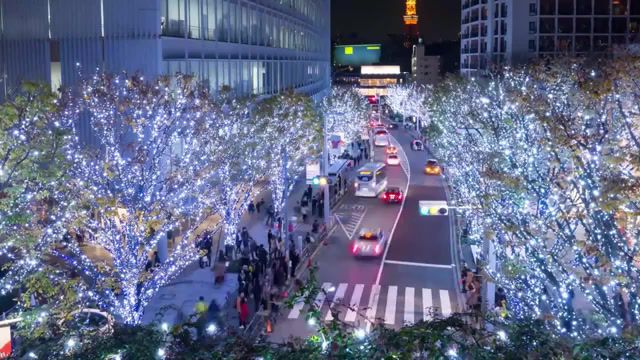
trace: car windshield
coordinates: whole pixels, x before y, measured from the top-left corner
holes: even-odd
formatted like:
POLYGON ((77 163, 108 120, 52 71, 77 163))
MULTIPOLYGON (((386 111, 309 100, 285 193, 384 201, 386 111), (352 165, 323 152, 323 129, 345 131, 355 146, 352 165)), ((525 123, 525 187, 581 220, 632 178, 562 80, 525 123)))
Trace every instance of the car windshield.
POLYGON ((392 154, 388 155, 388 158, 391 159, 397 159, 398 157, 398 156, 394 154, 392 154))
POLYGON ((376 133, 376 135, 387 135, 387 131, 385 130, 377 130, 376 133))
POLYGON ((358 174, 357 179, 362 182, 369 182, 372 178, 372 174, 358 174))
POLYGON ((376 233, 370 232, 367 232, 363 233, 359 236, 359 240, 372 241, 376 241, 378 240, 378 236, 376 233))
POLYGON ((437 166, 437 162, 433 160, 429 160, 428 162, 427 160, 427 166, 437 166))
POLYGON ((389 193, 399 193, 400 191, 400 189, 396 187, 391 187, 393 188, 388 188, 387 191, 389 193))

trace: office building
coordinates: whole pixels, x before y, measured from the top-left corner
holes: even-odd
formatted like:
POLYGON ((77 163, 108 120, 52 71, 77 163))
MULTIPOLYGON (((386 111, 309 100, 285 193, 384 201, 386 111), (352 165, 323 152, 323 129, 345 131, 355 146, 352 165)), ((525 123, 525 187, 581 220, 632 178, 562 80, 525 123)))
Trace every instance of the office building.
POLYGON ((0 0, 0 99, 24 80, 36 80, 51 83, 53 88, 74 84, 79 78, 78 63, 86 74, 98 68, 111 72, 138 72, 151 77, 164 74, 187 73, 194 74, 215 93, 224 87, 230 87, 236 94, 266 96, 289 88, 319 97, 330 85, 330 0, 55 0, 0 0))
POLYGON ((425 47, 421 40, 419 43, 413 46, 413 49, 411 61, 411 77, 414 82, 423 85, 433 85, 439 83, 441 76, 441 57, 436 55, 425 55, 425 47))
POLYGON ((620 48, 625 48, 639 41, 638 33, 640 26, 640 0, 462 0, 461 51, 460 69, 462 74, 469 75, 481 74, 495 66, 521 64, 533 58, 566 54, 579 56, 589 54, 606 56, 620 48))

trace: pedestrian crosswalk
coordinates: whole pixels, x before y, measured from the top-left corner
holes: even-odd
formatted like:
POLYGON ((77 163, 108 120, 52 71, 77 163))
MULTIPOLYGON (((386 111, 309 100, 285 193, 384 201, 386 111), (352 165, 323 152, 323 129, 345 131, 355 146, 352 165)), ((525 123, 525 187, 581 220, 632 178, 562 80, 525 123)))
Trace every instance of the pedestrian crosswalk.
MULTIPOLYGON (((388 326, 400 326, 417 322, 423 320, 429 320, 435 317, 450 317, 456 305, 451 302, 454 297, 449 290, 408 287, 355 284, 342 283, 336 284, 326 282, 320 287, 325 291, 320 291, 314 301, 315 305, 320 308, 321 319, 327 321, 333 320, 333 312, 339 314, 340 319, 346 322, 365 325, 375 322, 381 322, 388 326)), ((286 317, 290 319, 302 318, 306 305, 301 301, 293 306, 286 317)))

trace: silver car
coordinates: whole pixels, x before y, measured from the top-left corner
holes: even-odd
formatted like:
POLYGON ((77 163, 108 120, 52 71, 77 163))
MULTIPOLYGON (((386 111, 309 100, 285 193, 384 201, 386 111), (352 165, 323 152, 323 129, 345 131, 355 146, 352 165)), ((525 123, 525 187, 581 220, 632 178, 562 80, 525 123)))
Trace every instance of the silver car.
POLYGON ((381 256, 384 251, 386 243, 386 239, 382 230, 380 228, 376 231, 364 228, 354 240, 351 247, 352 254, 357 257, 370 257, 381 256))

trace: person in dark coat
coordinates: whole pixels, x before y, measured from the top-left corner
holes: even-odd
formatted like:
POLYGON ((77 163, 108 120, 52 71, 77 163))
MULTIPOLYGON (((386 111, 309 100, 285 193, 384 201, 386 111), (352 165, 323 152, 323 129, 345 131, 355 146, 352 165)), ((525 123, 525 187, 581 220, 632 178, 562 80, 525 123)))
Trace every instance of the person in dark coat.
POLYGON ((311 215, 314 216, 316 214, 318 202, 317 198, 314 196, 313 198, 312 196, 311 207, 311 215))
POLYGON ((295 270, 296 270, 300 260, 298 255, 296 251, 294 249, 290 254, 291 266, 291 270, 290 268, 292 278, 295 278, 295 270))
POLYGON ((254 300, 254 304, 255 312, 258 312, 260 308, 262 292, 262 287, 260 282, 259 277, 255 276, 253 284, 252 289, 254 300))
POLYGON ((256 210, 259 215, 261 209, 264 205, 265 202, 263 198, 261 198, 256 204, 256 210))

